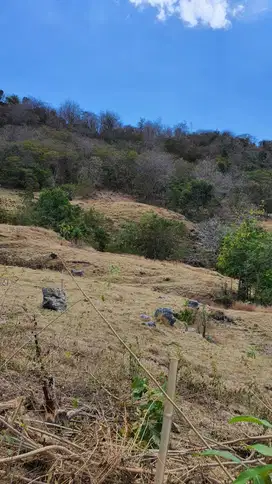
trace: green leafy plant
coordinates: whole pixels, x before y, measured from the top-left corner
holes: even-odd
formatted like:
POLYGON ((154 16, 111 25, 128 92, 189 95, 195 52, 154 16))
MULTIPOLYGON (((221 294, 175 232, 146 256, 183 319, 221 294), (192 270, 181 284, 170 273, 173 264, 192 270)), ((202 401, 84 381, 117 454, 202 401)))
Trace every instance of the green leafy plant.
POLYGON ((68 240, 73 240, 76 244, 79 240, 84 238, 84 227, 81 227, 75 224, 68 224, 64 223, 60 225, 60 232, 61 236, 68 240))
POLYGON ((67 194, 69 201, 72 201, 75 197, 77 190, 77 189, 76 185, 72 184, 63 184, 65 185, 61 185, 61 189, 67 194))
POLYGON ((186 330, 187 332, 189 326, 193 325, 195 321, 195 312, 187 306, 187 301, 186 301, 184 309, 177 313, 174 313, 174 316, 179 320, 183 322, 186 330))
MULTIPOLYGON (((233 482, 233 484, 245 484, 249 483, 256 484, 271 484, 272 467, 272 463, 265 464, 249 468, 240 473, 237 478, 233 482)), ((265 428, 271 429, 272 425, 269 421, 251 416, 244 415, 240 416, 234 417, 229 421, 230 425, 241 422, 245 422, 259 425, 265 428)), ((215 456, 224 458, 237 464, 243 464, 242 460, 230 452, 212 449, 207 449, 199 454, 203 456, 215 456)), ((272 447, 258 443, 248 446, 249 449, 254 450, 264 458, 272 458, 272 447)))
POLYGON ((247 351, 247 357, 249 358, 256 359, 256 353, 257 355, 256 349, 252 346, 250 346, 247 351))
MULTIPOLYGON (((147 379, 136 376, 132 382, 132 399, 135 406, 137 419, 132 426, 131 431, 131 435, 138 443, 151 448, 156 448, 159 446, 163 420, 163 410, 164 406, 163 399, 163 395, 159 390, 150 387, 147 379)), ((165 383, 162 387, 165 388, 165 383)))
POLYGON ((75 242, 82 240, 96 248, 97 250, 104 251, 106 248, 109 240, 108 223, 104 216, 92 209, 85 211, 79 206, 70 204, 68 189, 64 188, 56 188, 52 189, 43 190, 40 195, 37 203, 29 202, 20 214, 19 218, 22 222, 24 216, 29 216, 24 220, 29 224, 38 225, 46 228, 50 228, 61 234, 62 237, 75 242))

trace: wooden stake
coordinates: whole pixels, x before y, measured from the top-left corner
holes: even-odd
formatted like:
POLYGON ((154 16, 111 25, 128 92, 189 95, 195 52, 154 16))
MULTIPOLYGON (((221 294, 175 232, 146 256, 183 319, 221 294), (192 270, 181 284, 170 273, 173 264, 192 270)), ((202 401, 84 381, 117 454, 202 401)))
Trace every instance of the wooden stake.
MULTIPOLYGON (((155 480, 155 484, 163 484, 164 479, 165 467, 166 462, 171 430, 173 413, 173 405, 169 400, 165 400, 164 409, 163 423, 162 427, 160 447, 158 455, 158 459, 156 469, 155 480)), ((171 358, 170 361, 167 389, 167 394, 173 401, 175 396, 176 381, 178 365, 178 360, 175 358, 171 358)))
POLYGON ((54 421, 56 413, 56 411, 58 407, 56 394, 54 378, 51 376, 47 377, 45 377, 43 381, 43 389, 45 405, 46 414, 47 418, 50 418, 50 420, 54 421))

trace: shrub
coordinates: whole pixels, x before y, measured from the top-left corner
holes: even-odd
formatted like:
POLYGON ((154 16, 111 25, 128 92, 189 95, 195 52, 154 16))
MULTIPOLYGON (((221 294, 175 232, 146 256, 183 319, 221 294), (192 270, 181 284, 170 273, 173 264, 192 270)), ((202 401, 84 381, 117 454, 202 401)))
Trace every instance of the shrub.
POLYGON ((77 223, 73 224, 68 224, 64 222, 65 223, 62 223, 59 230, 62 237, 66 238, 65 239, 74 241, 76 243, 80 240, 84 238, 84 227, 77 225, 77 223))
POLYGON ((46 228, 51 228, 59 233, 60 228, 63 223, 69 223, 79 215, 78 207, 74 207, 70 204, 67 193, 60 188, 55 188, 51 190, 46 190, 42 191, 36 204, 35 209, 35 219, 36 225, 42 226, 46 228))
POLYGON ((270 198, 265 200, 264 201, 264 209, 266 214, 268 215, 272 214, 272 198, 270 198))
POLYGON ((111 229, 110 222, 105 218, 103 214, 100 213, 93 209, 88 210, 90 211, 84 212, 83 217, 83 221, 85 228, 85 241, 91 243, 98 251, 104 252, 109 244, 110 238, 109 230, 111 229))
POLYGON ((111 247, 112 251, 135 254, 143 256, 150 259, 154 259, 167 260, 165 259, 179 260, 184 256, 186 248, 186 228, 183 222, 165 219, 153 213, 148 213, 143 216, 139 223, 133 222, 126 223, 120 230, 115 239, 114 243, 111 247))
POLYGON ((67 190, 59 188, 49 190, 45 190, 41 192, 38 202, 34 205, 32 214, 32 223, 42 226, 46 228, 50 228, 58 232, 66 239, 75 241, 82 240, 92 245, 97 249, 101 251, 105 250, 109 241, 109 234, 106 219, 99 213, 92 209, 86 212, 76 205, 71 204, 68 197, 67 190))
MULTIPOLYGON (((237 449, 232 453, 227 450, 207 449, 199 454, 208 457, 216 456, 239 464, 243 469, 232 483, 235 484, 244 484, 248 483, 259 484, 267 484, 271 483, 272 471, 272 466, 271 462, 272 450, 271 446, 263 443, 256 439, 258 443, 248 445, 248 451, 253 451, 263 459, 261 460, 257 459, 252 461, 249 459, 242 460, 237 452, 237 449), (256 464, 251 467, 252 463, 256 464)), ((233 424, 241 422, 251 423, 262 427, 262 434, 267 429, 271 429, 272 425, 268 420, 260 419, 250 415, 242 415, 240 416, 236 416, 229 420, 229 424, 233 424)), ((257 357, 251 348, 249 352, 249 357, 257 357)))

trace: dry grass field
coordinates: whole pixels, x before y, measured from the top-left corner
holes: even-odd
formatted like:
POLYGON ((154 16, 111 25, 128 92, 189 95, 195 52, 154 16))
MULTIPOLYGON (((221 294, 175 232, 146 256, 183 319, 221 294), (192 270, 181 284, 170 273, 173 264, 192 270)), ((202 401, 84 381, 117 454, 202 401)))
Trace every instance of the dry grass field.
MULTIPOLYGON (((61 239, 55 234, 45 229, 0 225, 1 272, 0 276, 1 306, 0 332, 1 402, 7 402, 21 396, 31 401, 30 410, 21 410, 20 420, 24 422, 42 421, 41 403, 43 399, 40 363, 37 359, 36 334, 41 354, 43 370, 46 374, 54 376, 59 401, 64 409, 72 410, 76 403, 92 409, 91 424, 86 422, 77 442, 86 439, 86 426, 95 426, 93 412, 99 415, 100 432, 111 432, 106 428, 111 417, 107 417, 105 408, 112 407, 117 401, 118 415, 125 415, 118 405, 129 397, 129 376, 131 361, 125 350, 76 285, 76 281, 126 343, 132 346, 144 365, 155 375, 166 374, 170 355, 181 359, 177 385, 177 402, 199 431, 209 438, 219 441, 243 435, 240 429, 227 424, 228 418, 237 413, 253 413, 268 417, 272 391, 272 341, 271 314, 257 307, 255 312, 230 310, 226 313, 234 317, 236 324, 214 323, 209 325, 208 332, 218 343, 209 343, 194 332, 185 332, 181 323, 172 328, 162 325, 152 328, 144 327, 140 318, 141 312, 152 316, 157 307, 165 306, 180 310, 186 297, 194 297, 204 302, 211 301, 214 292, 220 288, 224 279, 214 272, 173 263, 150 261, 137 257, 96 252, 89 248, 78 248, 61 239), (42 287, 64 287, 68 297, 68 312, 57 314, 41 309, 42 287), (84 269, 85 277, 74 280, 60 265, 48 267, 48 257, 51 252, 57 254, 69 269, 75 268, 84 269)), ((185 449, 198 442, 190 428, 176 415, 181 433, 174 437, 174 449, 185 449)), ((139 457, 111 440, 106 455, 109 460, 123 449, 123 467, 139 464, 139 457)), ((72 470, 64 459, 61 465, 55 457, 54 470, 61 478, 51 482, 89 482, 83 471, 77 480, 69 481, 72 470)), ((34 470, 18 462, 14 482, 27 482, 42 475, 37 461, 34 470), (29 481, 20 481, 21 476, 29 481)), ((100 482, 149 482, 148 474, 140 480, 133 475, 126 481, 117 459, 109 478, 100 482)), ((191 463, 180 459, 180 467, 185 468, 191 463)), ((219 472, 219 482, 226 482, 219 472)), ((77 438, 66 429, 67 436, 77 438)), ((92 433, 91 450, 95 447, 92 433)), ((185 482, 213 482, 212 481, 192 481, 185 482)), ((79 433, 79 424, 75 427, 79 433)))
MULTIPOLYGON (((0 450, 0 476, 3 483, 121 483, 153 483, 154 454, 139 448, 129 438, 131 406, 130 391, 131 358, 100 315, 102 315, 154 376, 166 375, 171 355, 180 358, 176 401, 191 422, 210 444, 239 438, 259 432, 258 427, 247 425, 230 426, 227 422, 234 414, 251 414, 271 420, 272 383, 272 313, 261 307, 254 307, 254 312, 241 305, 224 312, 234 318, 235 324, 209 322, 208 333, 217 344, 210 343, 193 331, 186 332, 181 322, 172 328, 159 323, 155 329, 144 326, 140 317, 142 313, 152 316, 156 308, 164 306, 179 310, 189 296, 211 306, 213 297, 227 279, 214 272, 177 263, 153 261, 134 256, 100 253, 88 247, 78 247, 63 240, 53 232, 38 228, 0 225, 0 285, 1 303, 0 326, 0 426, 7 433, 0 450), (68 300, 68 310, 62 314, 41 309, 43 287, 64 287, 68 300), (45 417, 43 383, 52 376, 55 381, 59 419, 51 424, 45 417), (66 269, 84 269, 84 277, 73 279, 66 269), (34 451, 38 454, 21 459, 20 454, 34 451), (44 446, 53 446, 46 452, 40 451, 44 446), (59 257, 51 260, 51 252, 59 257)), ((176 412, 174 419, 180 431, 172 435, 167 471, 171 483, 200 483, 231 482, 219 468, 203 466, 201 459, 190 455, 189 449, 198 449, 201 444, 190 426, 176 412)), ((117 221, 119 216, 124 220, 136 218, 146 209, 140 204, 119 199, 112 203, 98 199, 84 205, 94 206, 117 221)))
POLYGON ((163 208, 135 202, 132 197, 122 195, 117 193, 105 191, 97 192, 93 199, 77 199, 72 202, 78 204, 84 209, 93 208, 104 214, 107 217, 112 220, 115 226, 119 226, 126 222, 134 221, 138 222, 144 214, 148 212, 152 212, 158 214, 158 215, 167 219, 176 220, 184 222, 189 229, 193 228, 193 223, 185 219, 183 215, 177 213, 163 208))

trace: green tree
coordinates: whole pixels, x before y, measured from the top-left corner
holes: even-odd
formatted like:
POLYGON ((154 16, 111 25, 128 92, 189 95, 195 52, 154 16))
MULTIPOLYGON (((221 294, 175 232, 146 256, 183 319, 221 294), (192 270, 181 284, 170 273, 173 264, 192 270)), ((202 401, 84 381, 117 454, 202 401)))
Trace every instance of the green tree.
POLYGON ((170 184, 169 199, 169 204, 172 209, 180 211, 190 218, 198 220, 199 218, 199 212, 203 209, 207 208, 214 198, 214 192, 213 185, 205 180, 194 179, 185 182, 181 180, 176 180, 170 184))
POLYGON ((36 205, 35 210, 36 224, 44 227, 51 228, 59 233, 60 227, 64 222, 68 224, 74 221, 79 215, 80 207, 72 206, 69 200, 66 192, 60 188, 55 188, 53 189, 43 190, 40 195, 36 205))
POLYGON ((237 228, 225 237, 222 245, 218 259, 218 269, 223 273, 230 277, 238 278, 239 283, 238 292, 238 299, 245 300, 252 298, 256 301, 267 304, 271 304, 272 300, 272 235, 261 228, 257 224, 254 220, 246 220, 237 228))

